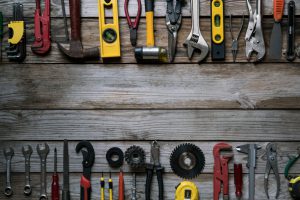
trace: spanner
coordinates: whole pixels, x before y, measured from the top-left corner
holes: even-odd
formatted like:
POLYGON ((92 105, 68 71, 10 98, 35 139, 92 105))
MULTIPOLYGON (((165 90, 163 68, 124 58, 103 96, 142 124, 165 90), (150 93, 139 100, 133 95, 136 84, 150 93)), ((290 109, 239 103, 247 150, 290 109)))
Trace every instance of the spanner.
POLYGON ((25 158, 25 179, 24 194, 27 196, 31 195, 32 189, 30 183, 31 179, 30 178, 30 158, 33 151, 31 146, 29 145, 25 145, 27 146, 23 146, 22 151, 23 154, 25 158))
POLYGON ((199 62, 200 62, 205 59, 209 52, 209 48, 200 31, 199 20, 200 9, 199 2, 201 1, 197 0, 191 0, 191 5, 192 23, 192 27, 191 31, 183 45, 187 47, 187 54, 190 60, 192 58, 193 54, 193 53, 195 49, 200 51, 200 57, 199 62))
POLYGON ((43 143, 45 144, 38 144, 37 147, 37 151, 40 157, 41 163, 41 173, 40 182, 41 180, 40 196, 39 200, 46 200, 48 199, 47 194, 46 176, 46 162, 47 156, 49 152, 49 147, 47 143, 43 143))
POLYGON ((9 147, 10 148, 6 148, 2 151, 4 151, 4 155, 6 160, 6 187, 4 193, 7 197, 11 196, 13 193, 13 191, 11 187, 11 161, 14 154, 14 152, 13 148, 9 147))

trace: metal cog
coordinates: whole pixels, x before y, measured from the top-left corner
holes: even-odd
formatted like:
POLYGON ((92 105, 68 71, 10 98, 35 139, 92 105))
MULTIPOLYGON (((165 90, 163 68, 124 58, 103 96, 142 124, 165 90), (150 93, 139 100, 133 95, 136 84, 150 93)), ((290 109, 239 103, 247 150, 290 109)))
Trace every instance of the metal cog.
POLYGON ((190 143, 185 143, 177 146, 173 151, 170 157, 170 165, 174 173, 180 177, 186 179, 190 179, 194 178, 200 174, 204 168, 205 164, 205 157, 201 149, 195 145, 190 143))
POLYGON ((128 164, 133 168, 138 168, 144 166, 145 162, 145 152, 141 147, 133 145, 126 150, 125 155, 125 159, 128 164))

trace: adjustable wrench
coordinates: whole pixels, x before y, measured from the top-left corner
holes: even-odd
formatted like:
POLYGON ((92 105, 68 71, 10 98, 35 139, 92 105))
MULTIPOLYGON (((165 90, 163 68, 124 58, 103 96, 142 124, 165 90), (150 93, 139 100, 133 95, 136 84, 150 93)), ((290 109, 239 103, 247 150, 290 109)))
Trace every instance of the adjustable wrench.
POLYGON ((37 151, 40 157, 41 163, 41 173, 40 182, 41 180, 40 196, 39 200, 46 200, 48 199, 47 194, 46 176, 46 162, 47 156, 49 152, 49 147, 47 143, 43 143, 45 144, 38 144, 37 147, 37 151))
POLYGON ((209 50, 208 44, 207 44, 202 35, 200 31, 199 20, 200 9, 199 2, 201 1, 197 0, 191 0, 191 5, 192 23, 192 27, 191 31, 183 45, 187 47, 187 54, 190 60, 192 57, 193 53, 195 49, 199 51, 200 51, 200 57, 199 62, 200 62, 205 59, 208 54, 209 50))
POLYGON ((6 187, 4 193, 7 197, 11 196, 13 193, 13 191, 11 187, 11 160, 14 154, 14 150, 10 147, 8 148, 6 148, 2 151, 4 151, 4 155, 6 160, 6 187))
POLYGON ((31 195, 32 189, 30 183, 30 158, 33 151, 31 146, 29 145, 27 145, 22 147, 22 152, 25 158, 25 179, 24 194, 27 196, 31 195))

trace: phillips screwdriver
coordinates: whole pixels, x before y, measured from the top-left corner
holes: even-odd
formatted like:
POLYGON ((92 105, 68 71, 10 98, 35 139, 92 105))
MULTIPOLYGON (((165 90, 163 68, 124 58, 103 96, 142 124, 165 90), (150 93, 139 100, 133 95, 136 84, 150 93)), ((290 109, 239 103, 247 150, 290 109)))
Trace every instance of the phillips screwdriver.
POLYGON ((119 200, 124 200, 124 176, 123 171, 124 170, 120 169, 119 178, 119 200))
POLYGON ((0 62, 2 62, 2 48, 3 34, 3 15, 1 11, 0 14, 0 62))
POLYGON ((109 200, 113 200, 113 182, 111 178, 111 173, 110 171, 109 182, 109 200))
POLYGON ((102 177, 100 179, 100 185, 101 187, 100 188, 101 200, 104 200, 105 198, 105 193, 104 195, 105 189, 105 182, 103 174, 103 171, 102 173, 102 177))
POLYGON ((57 150, 55 147, 54 152, 54 172, 52 178, 52 200, 59 200, 59 177, 57 173, 57 150))

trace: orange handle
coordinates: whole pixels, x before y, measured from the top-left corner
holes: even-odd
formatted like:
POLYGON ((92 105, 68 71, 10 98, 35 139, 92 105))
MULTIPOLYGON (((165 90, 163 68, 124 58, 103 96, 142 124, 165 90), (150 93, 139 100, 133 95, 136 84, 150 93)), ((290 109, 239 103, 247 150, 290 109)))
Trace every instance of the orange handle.
POLYGON ((285 1, 283 0, 273 0, 274 17, 274 18, 276 22, 280 22, 282 19, 284 7, 285 1))

